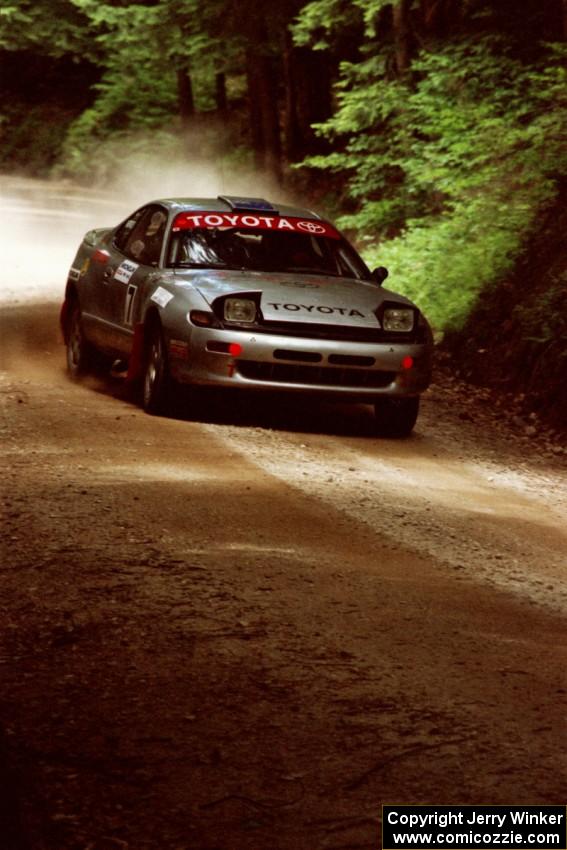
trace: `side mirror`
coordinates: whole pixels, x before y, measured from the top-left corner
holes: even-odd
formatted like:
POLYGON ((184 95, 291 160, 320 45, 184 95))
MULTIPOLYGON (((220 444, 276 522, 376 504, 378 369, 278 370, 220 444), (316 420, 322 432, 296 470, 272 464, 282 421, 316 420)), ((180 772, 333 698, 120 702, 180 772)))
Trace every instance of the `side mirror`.
POLYGON ((372 271, 372 277, 380 286, 384 281, 388 277, 389 273, 387 268, 380 266, 372 271))

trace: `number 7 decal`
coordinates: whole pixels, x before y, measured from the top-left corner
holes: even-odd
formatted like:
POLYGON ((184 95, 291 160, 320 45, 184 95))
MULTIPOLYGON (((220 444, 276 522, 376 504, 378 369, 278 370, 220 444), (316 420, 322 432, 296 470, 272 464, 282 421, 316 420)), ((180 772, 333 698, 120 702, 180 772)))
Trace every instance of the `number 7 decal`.
POLYGON ((133 307, 135 297, 137 290, 137 286, 133 285, 129 285, 127 289, 125 304, 124 317, 124 324, 128 325, 132 325, 132 321, 133 307))

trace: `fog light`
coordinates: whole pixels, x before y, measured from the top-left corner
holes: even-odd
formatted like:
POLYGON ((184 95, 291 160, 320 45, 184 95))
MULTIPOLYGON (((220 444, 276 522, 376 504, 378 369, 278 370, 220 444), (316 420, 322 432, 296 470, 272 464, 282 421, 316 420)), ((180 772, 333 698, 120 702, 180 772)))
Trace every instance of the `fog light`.
POLYGON ((217 353, 228 354, 234 357, 238 357, 242 352, 242 346, 238 343, 231 343, 219 341, 208 341, 206 345, 207 351, 211 351, 217 353))

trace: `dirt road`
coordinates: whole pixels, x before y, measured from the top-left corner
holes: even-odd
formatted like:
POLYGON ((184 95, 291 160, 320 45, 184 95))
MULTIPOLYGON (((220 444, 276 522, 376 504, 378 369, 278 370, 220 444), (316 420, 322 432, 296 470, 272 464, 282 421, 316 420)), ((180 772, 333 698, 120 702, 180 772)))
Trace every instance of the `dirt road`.
POLYGON ((198 418, 153 419, 131 404, 120 381, 95 381, 76 387, 65 379, 54 305, 38 305, 33 310, 7 309, 3 317, 3 478, 1 715, 12 757, 21 774, 24 818, 33 849, 101 848, 294 848, 375 846, 379 808, 383 802, 561 802, 564 791, 565 611, 565 482, 563 457, 528 456, 520 438, 490 433, 487 413, 480 429, 456 415, 449 390, 433 389, 415 436, 405 443, 371 438, 367 409, 235 408, 232 400, 198 412, 198 418))
POLYGON ((56 302, 4 306, 1 319, 2 509, 0 580, 0 718, 12 773, 0 822, 2 850, 309 850, 377 847, 382 803, 565 803, 567 457, 561 446, 529 434, 481 392, 471 396, 445 378, 429 392, 414 436, 406 441, 378 440, 371 435, 369 408, 262 404, 221 398, 168 419, 147 417, 134 405, 120 380, 96 378, 78 386, 67 381, 57 327, 56 302))

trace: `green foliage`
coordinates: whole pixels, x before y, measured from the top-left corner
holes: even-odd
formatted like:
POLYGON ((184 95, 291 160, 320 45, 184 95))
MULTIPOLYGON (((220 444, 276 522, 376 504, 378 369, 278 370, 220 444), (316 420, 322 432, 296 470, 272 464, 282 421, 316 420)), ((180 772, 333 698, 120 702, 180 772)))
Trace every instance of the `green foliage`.
POLYGON ((357 5, 345 0, 313 0, 303 7, 293 26, 293 35, 295 43, 300 46, 309 46, 316 50, 328 49, 342 31, 358 24, 361 19, 360 10, 357 5))
POLYGON ((23 111, 19 104, 9 104, 4 107, 0 122, 0 133, 4 139, 0 152, 0 167, 13 168, 13 164, 22 162, 22 158, 25 157, 25 166, 30 172, 45 176, 60 154, 64 141, 70 115, 60 106, 48 103, 28 106, 23 111))
POLYGON ((98 88, 100 93, 94 106, 84 111, 72 125, 66 136, 57 173, 83 180, 103 168, 111 172, 118 161, 130 148, 131 137, 147 136, 146 147, 163 150, 165 155, 173 134, 163 129, 163 125, 172 122, 171 116, 175 109, 175 101, 172 96, 173 82, 169 77, 162 77, 153 85, 146 79, 141 81, 139 75, 115 75, 108 73, 98 88), (105 162, 102 166, 97 158, 103 149, 105 153, 105 162), (162 90, 162 97, 158 100, 153 97, 160 86, 162 90))
POLYGON ((393 5, 394 0, 353 0, 349 3, 344 0, 312 0, 302 8, 292 27, 295 44, 302 46, 310 46, 317 51, 330 48, 340 39, 345 30, 360 29, 367 38, 373 39, 377 36, 375 23, 378 15, 384 7, 393 5))
POLYGON ((156 69, 171 68, 190 68, 194 73, 198 63, 205 63, 210 69, 212 60, 218 60, 224 48, 224 60, 215 64, 216 70, 221 70, 232 60, 233 52, 230 45, 226 47, 215 33, 214 23, 219 9, 219 0, 210 0, 205 5, 197 0, 161 0, 151 5, 140 3, 129 3, 123 6, 112 3, 101 3, 96 0, 71 0, 88 19, 90 30, 101 50, 104 67, 109 69, 125 62, 130 66, 139 61, 156 69))
POLYGON ((221 49, 219 40, 207 36, 200 28, 204 21, 196 0, 164 0, 151 6, 133 3, 124 6, 100 3, 96 0, 72 0, 88 19, 92 39, 104 70, 100 82, 95 86, 96 98, 94 104, 79 117, 69 130, 63 152, 61 171, 69 175, 82 178, 91 169, 93 155, 103 147, 111 164, 125 139, 149 135, 145 146, 149 149, 158 142, 175 145, 175 131, 179 129, 179 99, 177 87, 177 70, 190 71, 196 109, 205 112, 214 107, 214 75, 218 67, 216 60, 221 49))
POLYGON ((87 19, 71 0, 10 0, 9 4, 0 7, 0 48, 10 50, 20 50, 27 49, 50 56, 60 57, 67 54, 80 55, 87 59, 90 53, 87 29, 88 23, 87 19))
POLYGON ((413 81, 388 81, 382 56, 378 53, 356 64, 342 64, 337 113, 318 130, 342 151, 305 161, 309 167, 343 173, 355 211, 343 217, 340 224, 366 238, 366 257, 371 264, 390 264, 395 285, 417 301, 440 329, 461 326, 483 287, 507 272, 540 208, 555 194, 555 176, 567 172, 567 152, 563 138, 567 124, 567 95, 564 47, 550 46, 538 62, 529 65, 517 59, 500 38, 452 43, 432 53, 424 53, 413 63, 413 81), (378 248, 375 239, 389 239, 378 248))
MULTIPOLYGON (((447 330, 458 328, 463 324, 484 287, 506 274, 513 264, 513 257, 522 245, 522 230, 514 228, 512 220, 514 210, 506 203, 490 205, 486 199, 479 199, 473 204, 462 204, 449 215, 409 222, 407 230, 398 238, 384 242, 381 247, 374 246, 363 252, 369 265, 385 265, 391 270, 393 287, 417 302, 437 329, 447 330)), ((519 224, 526 224, 519 215, 519 224)))

